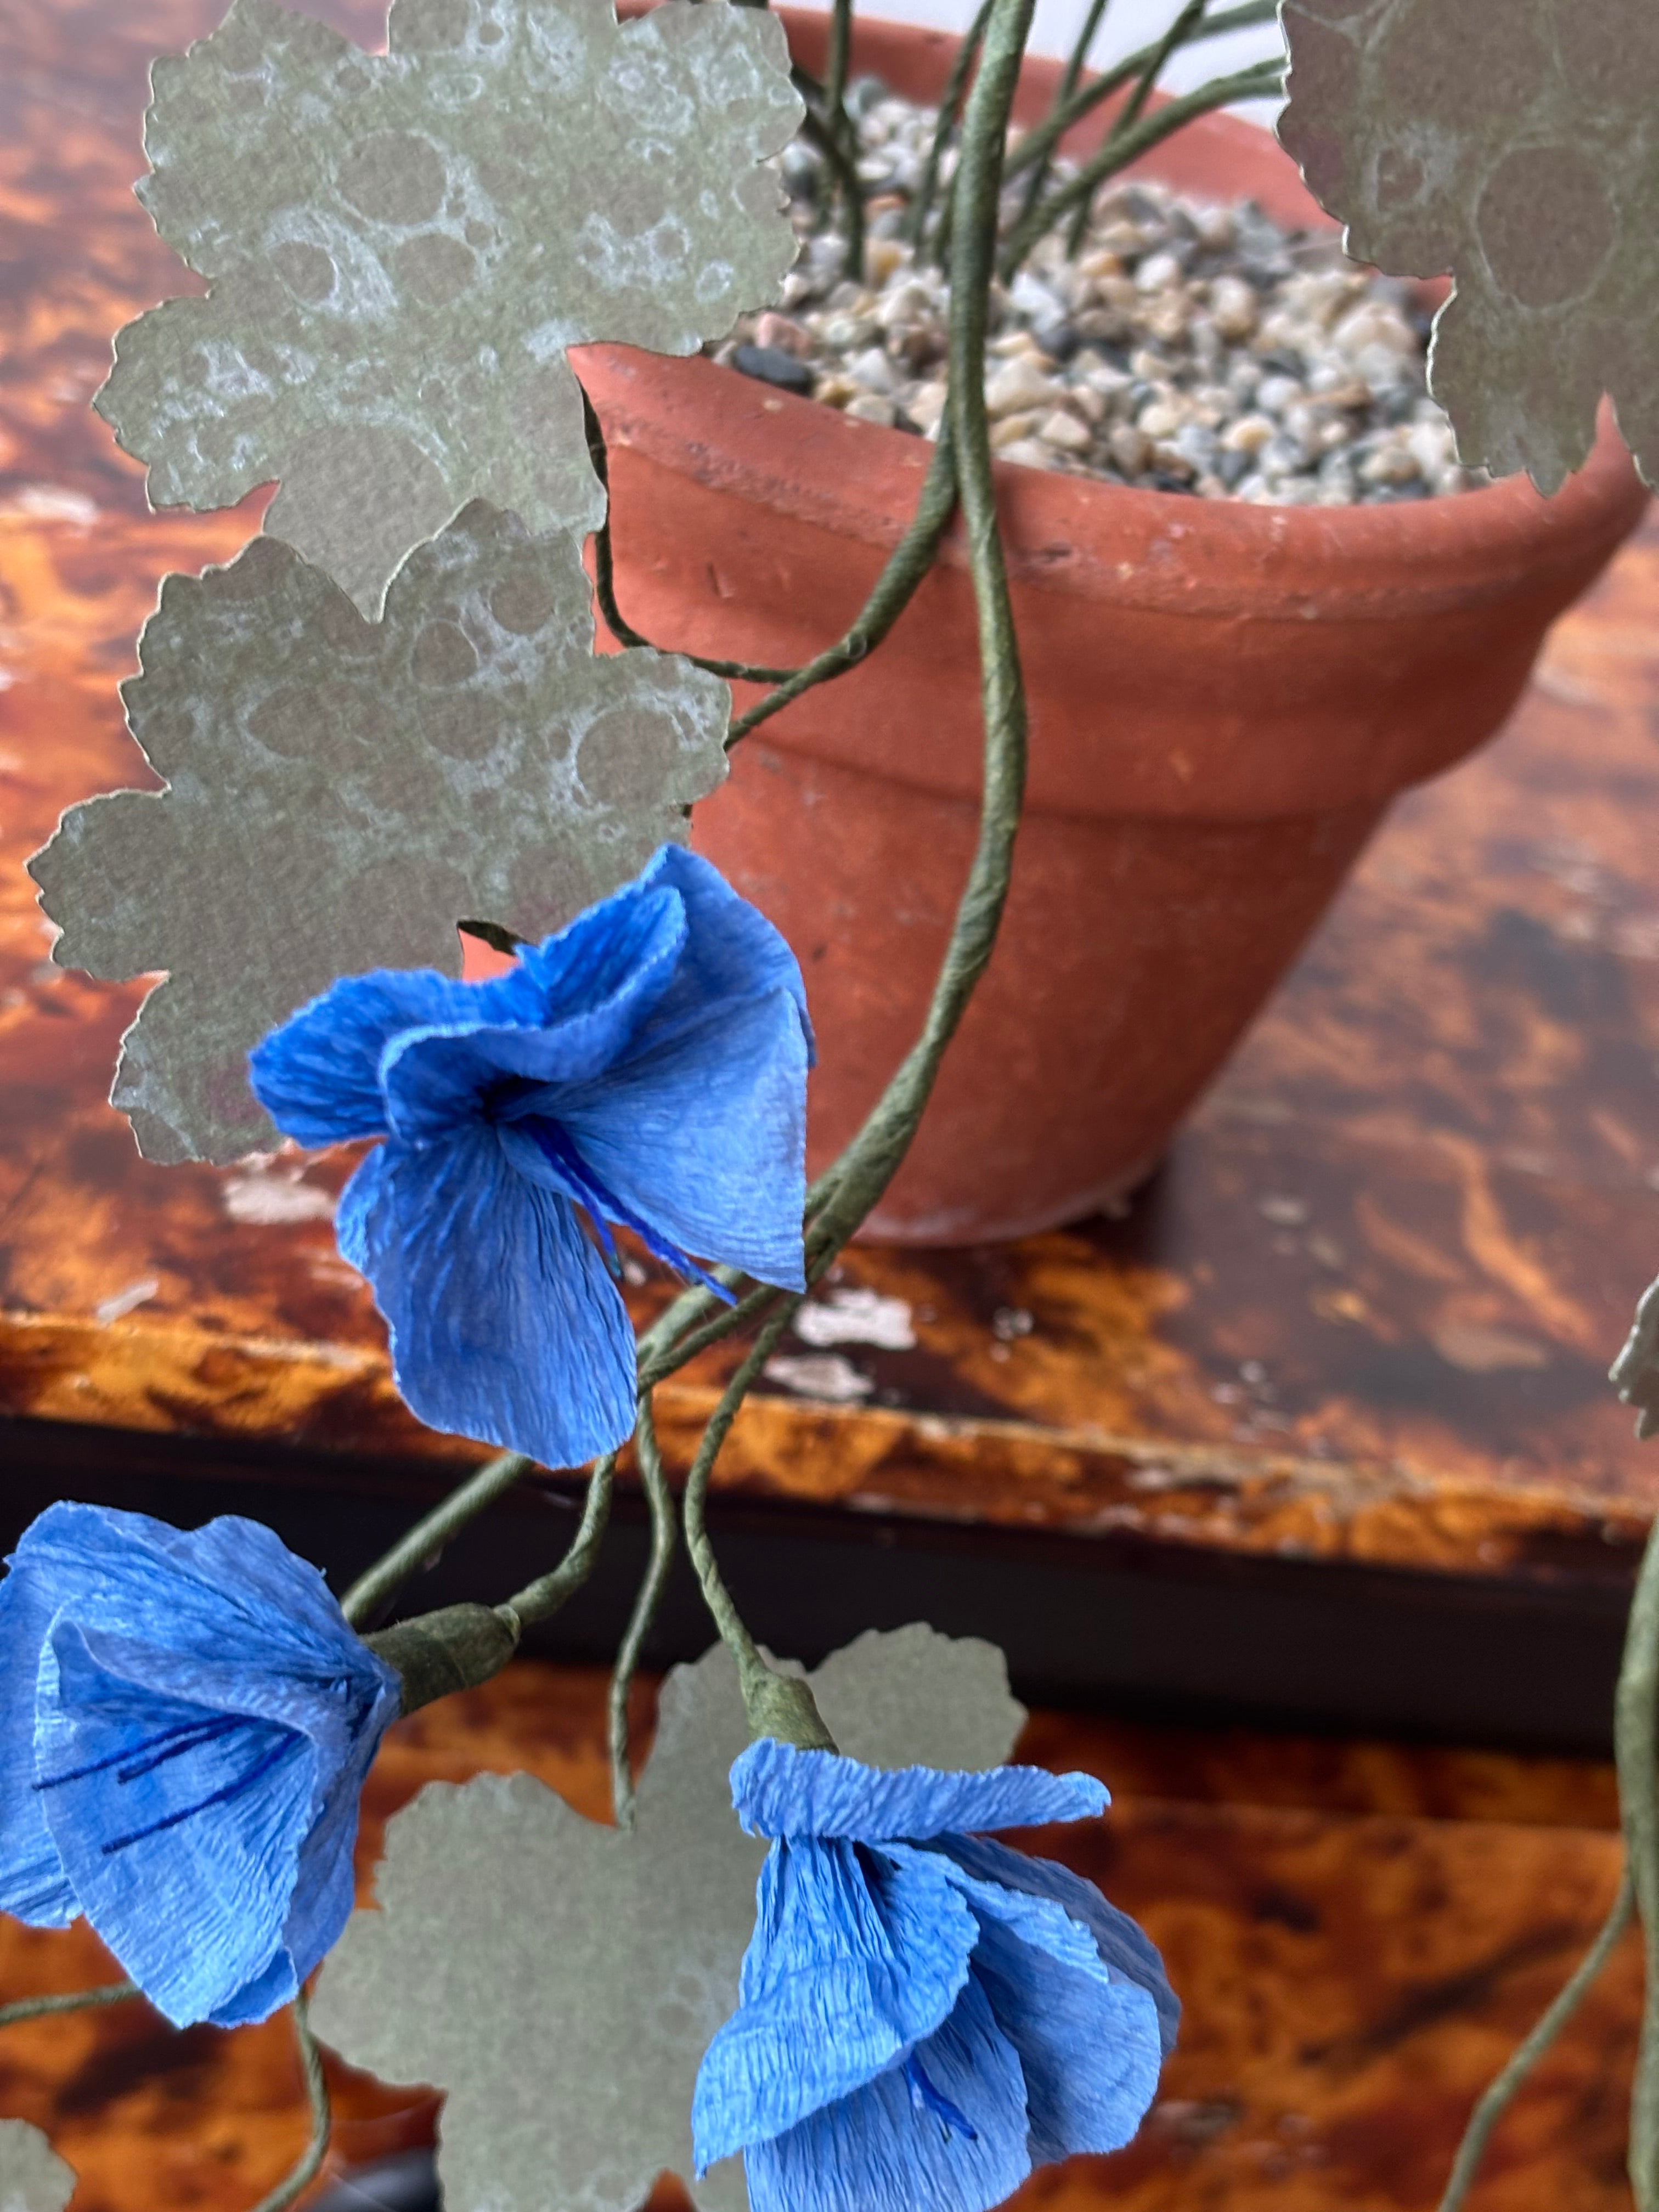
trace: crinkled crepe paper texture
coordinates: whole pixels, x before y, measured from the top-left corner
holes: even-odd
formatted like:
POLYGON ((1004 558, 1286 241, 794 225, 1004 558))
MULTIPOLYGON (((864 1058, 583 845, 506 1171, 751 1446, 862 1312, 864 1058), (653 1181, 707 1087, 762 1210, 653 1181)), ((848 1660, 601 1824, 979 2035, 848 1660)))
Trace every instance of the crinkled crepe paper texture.
POLYGON ((19 2119, 0 2119, 0 2212, 64 2212, 76 2184, 75 2175, 67 2164, 52 2151, 46 2137, 36 2128, 19 2119))
MULTIPOLYGON (((694 2184, 689 2112, 697 2068, 709 2039, 735 2006, 765 1843, 743 1835, 732 1808, 728 1769, 748 1740, 734 1666, 721 1646, 692 1667, 676 1668, 662 1686, 656 1741, 639 1787, 636 1828, 627 1833, 587 1821, 532 1777, 482 1777, 465 1785, 431 1784, 390 1823, 376 1889, 381 1910, 356 1914, 322 1974, 312 2015, 319 2033, 348 2059, 391 2081, 432 2082, 447 2092, 439 2166, 448 2212, 635 2212, 664 2169, 680 2174, 705 2212, 744 2212, 742 2160, 728 2159, 694 2184)), ((1009 1693, 1001 1652, 979 1640, 951 1640, 922 1626, 860 1637, 809 1677, 827 1724, 847 1755, 878 1766, 991 1767, 1006 1759, 1025 1716, 1009 1693)))
POLYGON ((660 843, 685 841, 688 807, 723 779, 729 699, 725 685, 680 658, 642 649, 595 657, 590 587, 570 538, 532 538, 518 520, 478 503, 410 559, 392 586, 383 623, 368 623, 328 577, 270 538, 255 539, 228 567, 167 579, 139 644, 142 673, 122 687, 131 731, 167 790, 107 793, 69 810, 52 842, 29 863, 59 937, 53 959, 111 980, 167 970, 126 1035, 112 1093, 149 1159, 229 1161, 276 1141, 273 1125, 248 1088, 246 1055, 270 1029, 338 977, 386 966, 460 971, 457 921, 483 917, 535 941, 634 877, 660 843))
POLYGON ((777 176, 758 164, 787 143, 801 118, 781 25, 763 9, 678 0, 619 27, 609 0, 396 0, 385 56, 369 56, 328 28, 265 0, 235 0, 222 27, 184 56, 156 62, 145 140, 152 172, 136 189, 161 236, 210 286, 207 297, 173 299, 123 330, 98 405, 125 449, 149 465, 152 503, 217 508, 278 477, 265 527, 324 569, 373 617, 402 558, 477 496, 518 513, 535 532, 596 527, 605 502, 587 456, 580 396, 564 349, 599 337, 685 355, 775 296, 797 249, 777 176))
POLYGON ((1355 258, 1401 276, 1453 275, 1455 289, 1437 318, 1429 368, 1430 389, 1452 420, 1461 462, 1504 474, 1523 470, 1548 494, 1589 457, 1601 394, 1611 394, 1622 433, 1646 481, 1659 479, 1659 9, 1651 0, 1285 0, 1281 11, 1291 64, 1279 134, 1320 204, 1346 225, 1345 246, 1355 258))

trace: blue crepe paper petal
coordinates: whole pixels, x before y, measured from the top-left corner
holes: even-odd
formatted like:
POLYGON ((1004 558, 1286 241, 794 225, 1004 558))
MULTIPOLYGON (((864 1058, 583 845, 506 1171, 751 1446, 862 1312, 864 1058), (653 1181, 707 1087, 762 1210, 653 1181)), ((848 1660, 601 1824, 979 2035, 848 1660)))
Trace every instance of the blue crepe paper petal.
POLYGON ((746 996, 768 996, 781 989, 791 997, 799 1015, 811 1065, 815 1061, 815 1048, 804 982, 796 957, 780 932, 726 882, 711 863, 684 848, 670 845, 661 848, 639 880, 643 884, 671 886, 684 900, 689 921, 688 951, 653 1017, 654 1025, 663 1036, 684 1024, 698 1022, 710 1011, 746 996))
POLYGON ((544 1110, 571 1134, 581 1155, 611 1193, 670 1242, 690 1254, 717 1258, 781 1287, 804 1289, 805 1122, 805 1045, 793 999, 780 992, 738 1004, 684 1029, 659 1049, 643 1049, 593 1084, 553 1092, 544 1110))
POLYGON ((583 915, 546 948, 580 960, 581 1004, 573 1003, 574 976, 561 976, 559 990, 540 983, 547 961, 532 967, 525 955, 525 974, 537 980, 543 1006, 535 1027, 474 1023, 444 1028, 413 1029, 387 1042, 380 1071, 391 1129, 410 1144, 442 1141, 463 1121, 487 1112, 534 1111, 535 1085, 588 1083, 629 1049, 671 981, 686 940, 684 904, 671 890, 617 896, 583 915), (492 1096, 510 1090, 522 1092, 518 1107, 489 1107, 492 1096))
POLYGON ((772 1737, 752 1742, 732 1768, 732 1802, 746 1832, 764 1836, 832 1835, 873 1844, 893 1839, 920 1841, 944 1834, 1041 1825, 1096 1816, 1109 1803, 1109 1793, 1094 1778, 1080 1773, 1057 1775, 1032 1767, 1005 1766, 981 1772, 950 1773, 919 1766, 888 1771, 872 1769, 830 1752, 799 1749, 772 1737))
MULTIPOLYGON (((1027 2085, 1033 2160, 1043 2163, 1082 2152, 1110 2153, 1133 2139, 1156 2093, 1163 2055, 1158 2007, 1147 1987, 1125 1977, 1102 1956, 1090 1926, 1050 1897, 995 1877, 976 1879, 962 1869, 954 1846, 937 1854, 953 1865, 981 1929, 972 1971, 989 1997, 994 2017, 1019 2054, 1027 2085)), ((1018 1862, 1019 1854, 997 1847, 997 1863, 1018 1862)))
POLYGON ((692 2121, 698 2168, 787 2130, 807 2115, 845 2096, 898 2059, 946 2019, 965 1982, 976 1925, 942 1865, 919 1853, 903 1866, 847 1844, 775 1844, 762 1869, 755 1935, 744 1960, 740 2009, 716 2033, 702 2063, 693 2097, 692 2121))
POLYGON ((623 1304, 568 1202, 516 1173, 491 1127, 464 1124, 448 1141, 416 1150, 392 1141, 362 1164, 342 1200, 340 1249, 368 1276, 389 1327, 397 1385, 414 1413, 430 1426, 521 1451, 550 1468, 578 1466, 625 1441, 635 1425, 635 1342, 623 1304))
POLYGON ((1045 1858, 1030 1856, 981 1837, 957 1836, 939 1846, 970 1878, 1050 1899, 1089 1931, 1100 1957, 1117 1976, 1137 1984, 1150 1994, 1158 2014, 1162 2055, 1168 2056, 1176 2043, 1182 2007, 1170 1986, 1159 1950, 1132 1917, 1110 1904, 1096 1886, 1064 1866, 1045 1858))
POLYGON ((251 1088, 284 1134, 312 1148, 386 1134, 387 1122, 380 1074, 382 1054, 392 1040, 413 1030, 488 1024, 530 1025, 538 1021, 543 994, 535 982, 518 969, 482 984, 452 980, 434 970, 384 971, 341 980, 308 1003, 255 1048, 249 1060, 251 1088))
POLYGON ((35 1686, 40 1648, 51 1625, 56 1602, 35 1572, 14 1565, 0 1588, 0 1910, 35 1926, 62 1927, 72 1921, 79 1909, 52 1838, 33 1784, 35 1686))
POLYGON ((751 2212, 987 2212, 1011 2195, 1030 2171, 1024 2083, 1018 2056, 994 2019, 982 1991, 970 1980, 949 2018, 915 2053, 933 2087, 971 2124, 973 2136, 945 2125, 915 2096, 902 2065, 891 2068, 854 2093, 789 2130, 745 2152, 745 2169, 751 2212))

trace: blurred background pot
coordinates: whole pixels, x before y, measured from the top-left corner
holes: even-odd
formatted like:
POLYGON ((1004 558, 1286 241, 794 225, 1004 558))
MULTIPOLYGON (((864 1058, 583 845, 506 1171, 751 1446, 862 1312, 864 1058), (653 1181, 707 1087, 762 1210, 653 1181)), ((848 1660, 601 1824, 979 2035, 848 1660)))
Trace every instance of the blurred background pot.
MULTIPOLYGON (((1462 757, 1498 727, 1521 690, 1549 622, 1589 585, 1639 517, 1646 495, 1608 422, 1588 465, 1548 502, 1522 480, 1401 505, 1273 508, 1135 489, 999 463, 998 486, 1030 708, 1030 794, 1000 942, 949 1054, 915 1145, 864 1234, 879 1241, 951 1244, 1012 1237, 1084 1216, 1145 1176, 1309 934, 1394 796, 1462 757)), ((822 1054, 811 1097, 811 1166, 821 1168, 854 1132, 918 1030, 974 846, 981 739, 973 593, 956 537, 886 641, 861 669, 811 692, 738 748, 729 783, 697 810, 693 840, 787 935, 805 969, 822 1054)), ((804 662, 852 621, 913 511, 932 447, 713 365, 596 346, 575 357, 611 442, 618 598, 628 617, 660 645, 765 664, 804 662)), ((1138 170, 1212 202, 1252 196, 1279 221, 1329 228, 1268 133, 1224 115, 1190 123, 1138 170)), ((853 65, 911 98, 937 97, 957 42, 939 33, 868 21, 857 25, 853 65)), ((798 59, 822 67, 823 18, 781 9, 798 59)), ((1018 113, 1043 112, 1060 65, 1027 64, 1018 113)))

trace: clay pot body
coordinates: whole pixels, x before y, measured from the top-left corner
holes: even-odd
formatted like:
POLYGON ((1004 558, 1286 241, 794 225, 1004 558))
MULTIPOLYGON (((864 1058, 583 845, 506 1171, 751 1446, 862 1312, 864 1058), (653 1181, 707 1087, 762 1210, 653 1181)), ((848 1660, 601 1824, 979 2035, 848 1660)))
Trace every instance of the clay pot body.
MULTIPOLYGON (((1135 490, 999 464, 998 483, 1030 714, 1030 782, 1009 902, 995 955, 949 1052, 917 1141, 865 1232, 880 1240, 951 1244, 1014 1236, 1083 1216, 1144 1175, 1306 938, 1394 794, 1461 758, 1498 726, 1518 696, 1547 624, 1595 575, 1638 518, 1646 495, 1609 425, 1587 467, 1548 502, 1518 479, 1450 498, 1353 509, 1262 508, 1135 490)), ((730 781, 698 810, 693 840, 784 931, 802 962, 820 1042, 811 1102, 811 1166, 821 1168, 854 1133, 919 1030, 975 839, 981 734, 974 602, 959 542, 952 539, 890 638, 861 669, 810 693, 737 749, 730 781)), ((851 622, 913 510, 932 447, 714 367, 597 347, 576 357, 610 439, 619 601, 630 620, 660 645, 770 665, 804 662, 851 622)), ((1220 117, 1189 125, 1147 161, 1146 171, 1216 201, 1251 193, 1283 220, 1324 223, 1289 161, 1265 131, 1220 117)), ((862 23, 854 64, 918 97, 938 92, 955 43, 936 33, 862 23)), ((822 20, 781 10, 808 67, 822 61, 822 20)), ((1057 65, 1029 63, 1022 94, 1027 112, 1047 105, 1057 65)))

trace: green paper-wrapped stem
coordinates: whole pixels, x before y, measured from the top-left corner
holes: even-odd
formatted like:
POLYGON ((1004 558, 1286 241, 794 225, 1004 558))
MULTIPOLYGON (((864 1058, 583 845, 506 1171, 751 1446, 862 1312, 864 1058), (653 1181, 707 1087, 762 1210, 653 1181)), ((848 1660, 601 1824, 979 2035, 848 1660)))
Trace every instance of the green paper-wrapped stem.
POLYGON ((656 1617, 672 1568, 676 1540, 676 1515, 673 1498, 661 1459, 649 1392, 641 1395, 635 1437, 635 1451, 650 1516, 651 1541, 647 1565, 612 1673, 608 1693, 607 1729, 615 1819, 618 1827, 633 1827, 635 1792, 631 1763, 628 1707, 629 1694, 643 1646, 656 1617))
POLYGON ((532 1470, 535 1463, 520 1453, 506 1452, 487 1462, 408 1530, 397 1543, 351 1584, 340 1602, 346 1621, 358 1627, 386 1604, 410 1576, 428 1564, 453 1537, 532 1470))
POLYGON ((27 2022, 41 2018, 125 2002, 142 1994, 137 1984, 129 1979, 76 1991, 38 1996, 12 2002, 0 2008, 0 2027, 27 2022))
POLYGON ((292 2009, 301 2070, 307 2091, 311 2130, 306 2150, 285 2179, 258 2202, 253 2212, 286 2212, 307 2189, 319 2172, 328 2151, 331 2130, 331 2109, 320 2050, 310 2028, 307 1997, 302 1990, 295 1998, 292 2009))
POLYGON ((1278 59, 1252 66, 1172 99, 1124 132, 1115 131, 1073 179, 1059 187, 1013 228, 1002 251, 1001 269, 1005 276, 1012 276, 1038 239, 1079 204, 1086 207, 1101 185, 1197 116, 1246 99, 1273 94, 1281 88, 1285 64, 1278 59))

